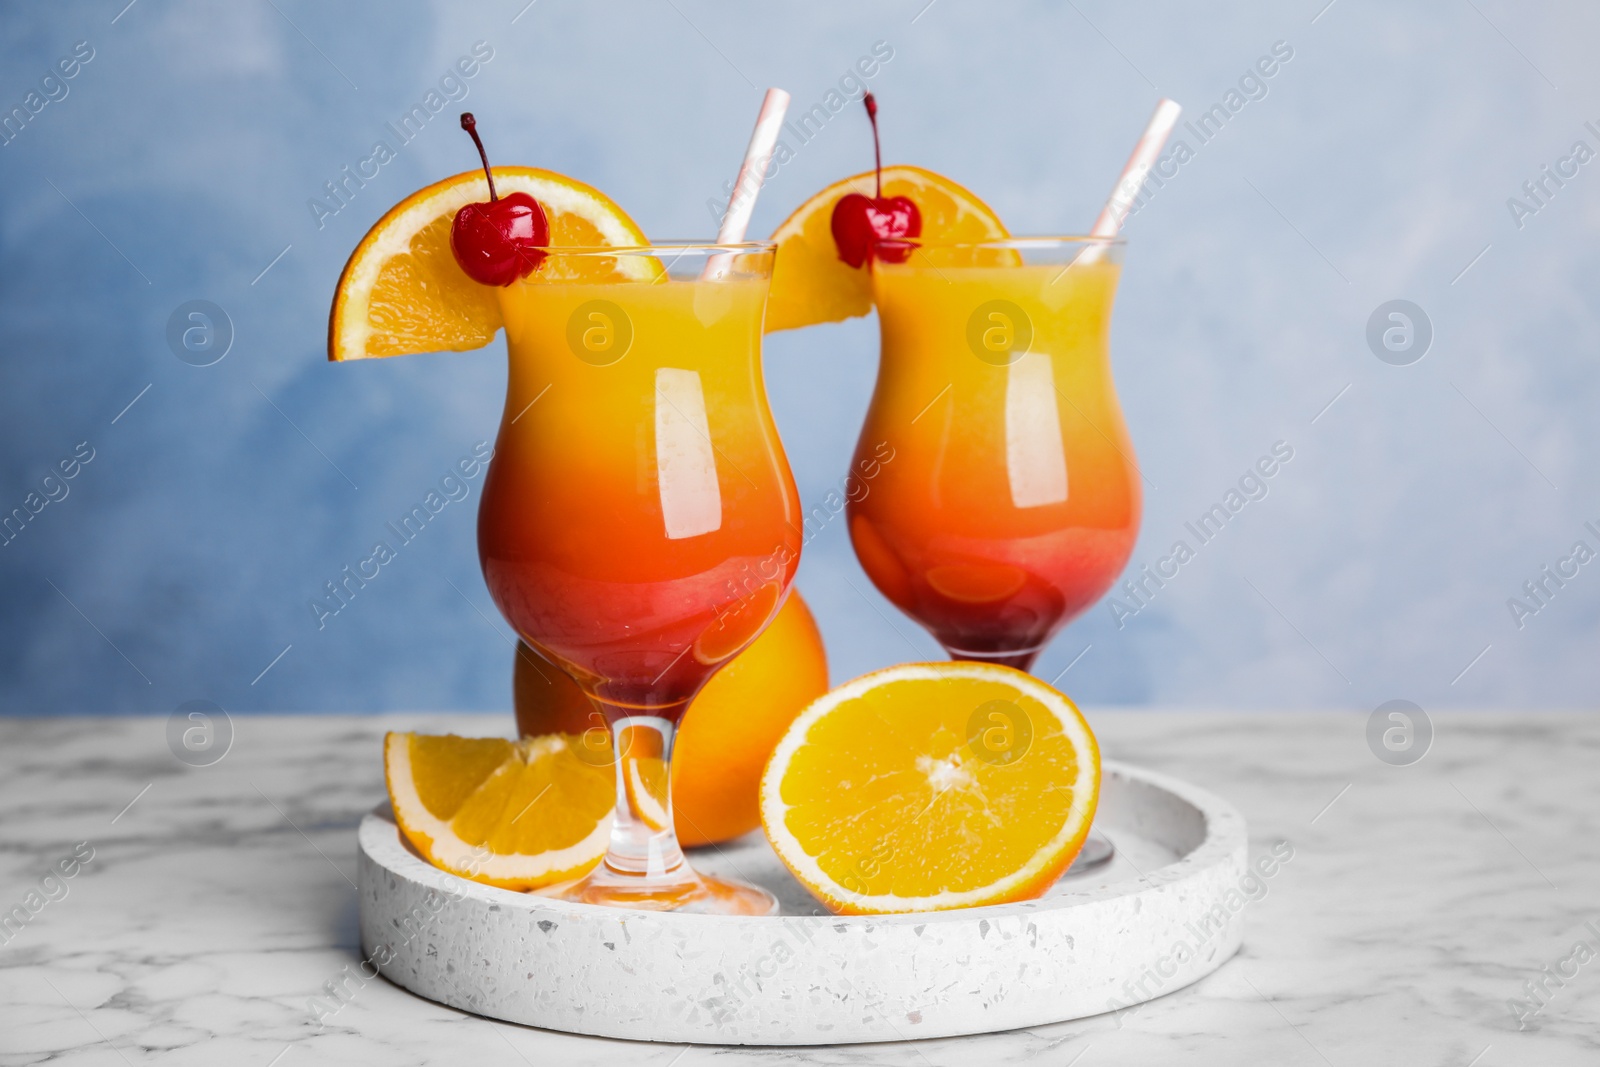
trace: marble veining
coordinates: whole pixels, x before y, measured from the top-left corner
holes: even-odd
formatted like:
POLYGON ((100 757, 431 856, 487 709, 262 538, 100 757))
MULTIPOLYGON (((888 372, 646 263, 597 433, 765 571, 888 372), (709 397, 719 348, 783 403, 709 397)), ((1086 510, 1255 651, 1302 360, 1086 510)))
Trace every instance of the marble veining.
POLYGON ((1595 888, 1600 869, 1600 722, 1589 714, 1435 714, 1434 750, 1412 767, 1381 764, 1366 747, 1366 713, 1288 714, 1101 712, 1090 716, 1108 756, 1188 780, 1233 802, 1249 821, 1252 862, 1286 841, 1294 851, 1248 905, 1241 952, 1203 981, 1128 1011, 992 1035, 854 1046, 691 1048, 580 1037, 490 1021, 437 1005, 362 972, 356 913, 356 826, 384 795, 378 745, 384 729, 503 733, 504 716, 239 717, 232 751, 213 767, 187 768, 167 751, 164 719, 0 720, 0 913, 22 906, 29 920, 0 929, 0 1067, 25 1064, 566 1064, 777 1063, 879 1064, 1108 1063, 1552 1065, 1600 1063, 1600 961, 1577 963, 1576 942, 1600 946, 1595 888), (332 984, 351 992, 330 1015, 310 1007, 332 984), (85 842, 94 854, 65 879, 59 865, 85 842))

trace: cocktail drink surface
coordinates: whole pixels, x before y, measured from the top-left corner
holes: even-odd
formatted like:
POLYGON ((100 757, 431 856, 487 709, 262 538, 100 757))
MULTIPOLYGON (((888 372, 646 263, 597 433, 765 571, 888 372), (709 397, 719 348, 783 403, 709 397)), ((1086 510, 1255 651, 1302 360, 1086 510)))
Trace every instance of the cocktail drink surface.
POLYGON ((849 505, 851 537, 862 565, 883 594, 927 628, 953 656, 1028 668, 1051 635, 1103 595, 1128 561, 1142 514, 1139 477, 1111 377, 1107 336, 1123 247, 1117 240, 1037 238, 964 245, 921 245, 902 263, 874 261, 871 281, 882 332, 879 377, 857 448, 857 464, 868 462, 885 441, 895 450, 865 496, 849 505))
POLYGON ((713 673, 758 635, 776 613, 797 569, 801 540, 798 496, 768 407, 759 363, 763 316, 772 259, 771 246, 553 250, 538 274, 499 291, 509 350, 510 375, 506 407, 479 513, 479 548, 486 584, 501 611, 525 641, 579 682, 609 723, 618 767, 618 803, 607 862, 565 894, 573 899, 647 907, 766 913, 773 903, 762 891, 698 877, 684 862, 672 825, 668 770, 674 730, 688 703, 713 673))

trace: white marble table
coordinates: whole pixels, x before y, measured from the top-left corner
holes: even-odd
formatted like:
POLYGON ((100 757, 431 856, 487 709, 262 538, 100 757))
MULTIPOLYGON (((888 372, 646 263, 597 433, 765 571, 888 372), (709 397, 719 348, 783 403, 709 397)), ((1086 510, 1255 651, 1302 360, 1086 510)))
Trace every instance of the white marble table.
POLYGON ((1129 1013, 990 1036, 888 1045, 792 1049, 661 1046, 581 1038, 486 1021, 423 1001, 383 981, 349 977, 357 964, 354 827, 384 793, 378 743, 385 728, 503 733, 507 716, 237 717, 232 750, 216 765, 190 768, 170 753, 163 719, 0 720, 0 913, 20 905, 29 921, 0 927, 0 1065, 226 1064, 289 1067, 316 1064, 655 1064, 816 1062, 968 1067, 980 1063, 1105 1064, 1555 1065, 1600 1063, 1600 957, 1573 951, 1579 942, 1600 950, 1600 716, 1436 714, 1434 748, 1422 762, 1401 768, 1381 763, 1366 746, 1366 714, 1101 713, 1090 715, 1108 755, 1180 776, 1233 800, 1250 820, 1253 856, 1287 840, 1294 852, 1249 908, 1242 952, 1209 979, 1129 1013), (1526 981, 1545 983, 1544 1008, 1518 1022, 1507 1002, 1527 999, 1526 981), (343 979, 344 1006, 318 1024, 308 1004, 343 979))

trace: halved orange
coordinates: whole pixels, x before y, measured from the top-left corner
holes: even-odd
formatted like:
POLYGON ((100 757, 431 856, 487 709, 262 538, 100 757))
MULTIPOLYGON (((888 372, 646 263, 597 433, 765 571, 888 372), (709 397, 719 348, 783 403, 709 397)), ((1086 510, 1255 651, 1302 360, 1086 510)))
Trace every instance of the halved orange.
POLYGON ((390 801, 399 827, 419 853, 436 866, 466 878, 507 889, 530 890, 580 877, 598 864, 606 852, 615 801, 614 772, 609 762, 598 765, 580 755, 581 737, 553 733, 516 742, 497 738, 478 739, 390 732, 385 739, 385 768, 390 801))
MULTIPOLYGON (((485 347, 503 325, 495 288, 472 281, 461 269, 450 248, 450 229, 456 212, 465 204, 490 199, 484 172, 475 169, 430 185, 401 201, 373 226, 350 256, 336 289, 329 324, 329 359, 336 361, 447 350, 460 351, 485 347)), ((641 246, 649 244, 643 232, 618 205, 593 187, 552 171, 526 167, 494 167, 497 193, 527 192, 542 204, 549 221, 550 247, 641 246)), ((660 272, 660 264, 644 256, 599 258, 587 267, 647 279, 660 272)), ((581 261, 551 257, 530 278, 536 281, 571 275, 581 261)))
POLYGON ((1081 849, 1098 804, 1100 756, 1092 731, 1069 698, 1024 672, 991 664, 944 662, 901 665, 865 675, 817 700, 795 720, 771 757, 761 783, 762 824, 777 854, 800 882, 837 914, 884 914, 991 905, 1038 897, 1047 891, 1081 849))
MULTIPOLYGON (((875 196, 876 174, 870 171, 834 183, 804 202, 774 231, 772 239, 778 244, 766 317, 767 333, 864 315, 871 309, 870 264, 855 269, 840 260, 830 227, 835 204, 849 192, 875 196)), ((947 178, 920 167, 902 165, 883 168, 882 196, 908 196, 917 204, 922 220, 921 241, 948 243, 976 242, 1006 238, 1009 234, 997 214, 974 194, 947 178)))

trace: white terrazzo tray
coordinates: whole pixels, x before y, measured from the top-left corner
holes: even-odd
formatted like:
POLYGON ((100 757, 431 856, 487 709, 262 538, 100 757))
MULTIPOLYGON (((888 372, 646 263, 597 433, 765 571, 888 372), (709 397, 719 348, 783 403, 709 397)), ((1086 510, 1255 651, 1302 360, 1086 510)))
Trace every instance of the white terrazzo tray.
POLYGON ((471 883, 430 866, 403 841, 386 807, 366 816, 359 830, 360 925, 364 953, 387 979, 428 999, 491 1018, 573 1033, 679 1043, 798 1045, 902 1040, 999 1031, 1099 1014, 1182 988, 1220 967, 1239 947, 1243 931, 1241 881, 1247 870, 1246 825, 1238 810, 1215 796, 1173 778, 1107 761, 1096 827, 1115 841, 1119 855, 1108 865, 1080 875, 1069 872, 1042 900, 1007 905, 890 917, 837 917, 825 912, 787 872, 758 832, 724 847, 695 850, 695 867, 760 884, 778 895, 783 913, 770 919, 653 913, 575 904, 471 883))

